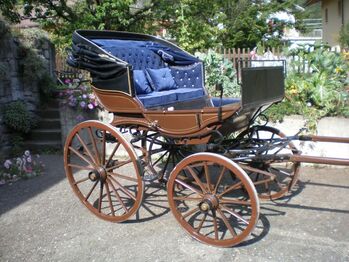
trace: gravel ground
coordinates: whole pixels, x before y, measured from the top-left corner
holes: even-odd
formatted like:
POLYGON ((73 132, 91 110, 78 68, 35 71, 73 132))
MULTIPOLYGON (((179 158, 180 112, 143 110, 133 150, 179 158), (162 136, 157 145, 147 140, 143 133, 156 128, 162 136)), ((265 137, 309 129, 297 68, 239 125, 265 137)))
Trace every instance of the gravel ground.
POLYGON ((302 168, 300 182, 291 198, 270 202, 262 202, 260 219, 253 237, 237 247, 223 249, 207 246, 192 239, 182 230, 173 217, 168 207, 166 191, 159 187, 146 187, 144 202, 138 214, 126 223, 116 224, 100 220, 87 210, 74 195, 65 177, 62 157, 58 155, 48 155, 42 157, 48 168, 45 175, 28 180, 19 181, 11 185, 0 186, 0 261, 236 261, 349 261, 349 168, 302 168))

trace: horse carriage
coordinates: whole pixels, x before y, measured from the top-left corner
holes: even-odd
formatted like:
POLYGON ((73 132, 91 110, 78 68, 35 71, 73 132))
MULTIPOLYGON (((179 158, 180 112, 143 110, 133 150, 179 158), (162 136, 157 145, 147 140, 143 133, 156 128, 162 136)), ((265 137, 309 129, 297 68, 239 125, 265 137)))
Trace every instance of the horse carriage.
POLYGON ((98 217, 113 222, 122 222, 134 215, 141 205, 145 183, 162 183, 166 185, 169 205, 175 218, 185 231, 200 242, 219 247, 229 247, 241 243, 253 230, 259 218, 260 200, 273 200, 285 196, 297 182, 301 162, 349 165, 348 159, 303 156, 291 141, 320 141, 348 143, 348 138, 309 136, 297 135, 288 138, 280 131, 267 125, 257 125, 257 118, 265 118, 263 111, 271 105, 282 100, 284 95, 284 66, 251 67, 241 62, 237 73, 241 82, 241 98, 210 97, 204 85, 204 66, 202 61, 169 42, 153 36, 123 32, 79 30, 73 33, 72 52, 67 61, 71 66, 89 71, 92 79, 92 88, 101 105, 114 116, 110 124, 92 120, 80 123, 73 128, 67 138, 64 149, 64 164, 67 177, 73 190, 84 205, 98 217))

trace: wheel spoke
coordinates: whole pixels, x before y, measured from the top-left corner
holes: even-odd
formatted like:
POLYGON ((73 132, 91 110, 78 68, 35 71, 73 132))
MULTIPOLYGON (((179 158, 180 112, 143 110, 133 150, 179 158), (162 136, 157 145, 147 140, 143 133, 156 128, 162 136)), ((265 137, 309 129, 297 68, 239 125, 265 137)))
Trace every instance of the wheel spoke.
POLYGON ((89 177, 87 177, 82 179, 81 179, 75 182, 74 181, 74 185, 76 185, 86 181, 89 180, 89 177))
POLYGON ((90 138, 91 141, 93 145, 96 156, 95 160, 96 158, 98 162, 98 164, 100 164, 100 160, 99 151, 98 152, 96 141, 93 135, 91 127, 88 127, 88 131, 90 138))
POLYGON ((121 174, 112 172, 108 172, 108 175, 110 175, 120 178, 130 181, 138 183, 137 182, 139 181, 135 178, 129 177, 121 174))
POLYGON ((218 201, 222 204, 234 204, 243 205, 250 206, 251 204, 251 202, 243 200, 235 199, 221 199, 218 201))
POLYGON ((69 149, 73 152, 79 157, 91 166, 93 166, 93 164, 86 158, 80 153, 75 149, 74 148, 70 146, 69 149))
POLYGON ((174 200, 179 201, 184 201, 182 202, 187 201, 200 201, 203 199, 200 197, 196 197, 184 196, 182 197, 173 197, 174 200))
POLYGON ((247 221, 238 214, 232 210, 224 206, 220 208, 222 209, 222 210, 227 212, 233 216, 240 220, 245 224, 247 225, 250 223, 247 221))
POLYGON ((90 157, 91 161, 93 161, 94 164, 97 164, 95 159, 92 155, 90 151, 87 146, 81 138, 78 132, 77 131, 76 136, 78 139, 80 143, 81 144, 88 155, 90 157))
POLYGON ((167 151, 162 155, 160 155, 162 156, 158 158, 153 164, 153 166, 157 166, 156 165, 165 155, 168 155, 166 154, 170 152, 168 151, 167 151))
POLYGON ((102 157, 101 162, 104 166, 105 163, 106 153, 106 130, 103 130, 102 145, 102 157))
POLYGON ((86 196, 84 200, 87 201, 90 196, 97 185, 99 181, 96 181, 89 192, 86 196))
POLYGON ((203 194, 196 189, 182 181, 178 179, 175 179, 175 181, 184 187, 196 193, 201 196, 203 196, 203 194))
POLYGON ((182 215, 183 219, 187 218, 189 216, 194 214, 199 211, 199 208, 198 207, 193 209, 192 210, 187 212, 186 214, 182 215))
POLYGON ((207 163, 206 161, 204 164, 205 178, 206 176, 207 189, 210 193, 211 191, 211 184, 209 170, 207 163))
POLYGON ((117 162, 119 163, 115 165, 107 168, 106 169, 107 172, 111 171, 111 170, 119 168, 123 166, 132 162, 132 161, 130 158, 129 160, 121 161, 117 162))
POLYGON ((98 212, 101 213, 102 201, 103 194, 104 184, 103 182, 100 182, 100 191, 98 205, 98 212))
POLYGON ((218 188, 225 172, 226 172, 226 167, 223 167, 223 168, 216 183, 213 193, 214 194, 216 194, 218 188))
POLYGON ((218 195, 217 194, 218 198, 219 198, 224 195, 227 194, 227 193, 240 188, 242 187, 242 183, 241 181, 231 186, 218 195))
POLYGON ((218 208, 217 210, 221 217, 224 223, 232 235, 233 236, 237 236, 237 234, 233 228, 231 226, 228 220, 223 212, 218 208))
POLYGON ((110 191, 109 186, 107 181, 105 181, 105 185, 107 193, 108 200, 112 215, 113 216, 115 216, 115 211, 112 203, 110 191))
POLYGON ((90 170, 92 171, 96 169, 90 166, 82 166, 74 164, 68 164, 69 167, 76 168, 82 170, 90 170))
POLYGON ((108 159, 106 163, 106 166, 108 166, 114 155, 118 148, 119 148, 120 144, 121 143, 117 143, 117 144, 114 148, 108 159))
POLYGON ((198 233, 199 233, 202 227, 204 222, 205 222, 207 215, 207 213, 205 213, 201 220, 199 226, 194 230, 198 233))
POLYGON ((129 191, 116 180, 111 176, 109 176, 109 179, 115 183, 120 189, 122 191, 128 196, 134 200, 136 201, 136 197, 132 195, 129 191))
POLYGON ((212 211, 213 218, 214 232, 215 236, 215 240, 218 240, 218 232, 217 219, 215 211, 212 211))
POLYGON ((194 179, 197 184, 198 184, 201 189, 203 193, 207 193, 207 191, 201 181, 197 176, 193 169, 189 166, 187 166, 186 169, 188 169, 190 173, 194 179))
POLYGON ((117 199, 126 213, 128 212, 128 210, 122 199, 118 193, 112 182, 107 179, 107 181, 109 181, 115 195, 117 199))

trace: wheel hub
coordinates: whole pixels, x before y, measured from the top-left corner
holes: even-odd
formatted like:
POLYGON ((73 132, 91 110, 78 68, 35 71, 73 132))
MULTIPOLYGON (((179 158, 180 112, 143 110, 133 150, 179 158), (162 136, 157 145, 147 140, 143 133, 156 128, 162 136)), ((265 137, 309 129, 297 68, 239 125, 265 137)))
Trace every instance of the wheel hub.
POLYGON ((104 167, 101 166, 92 171, 88 174, 89 179, 93 182, 99 180, 103 182, 106 180, 107 176, 107 172, 104 167))
POLYGON ((211 194, 207 194, 209 195, 205 195, 204 199, 199 205, 199 207, 200 211, 204 212, 208 212, 210 210, 214 210, 218 208, 219 204, 218 198, 215 195, 211 194))

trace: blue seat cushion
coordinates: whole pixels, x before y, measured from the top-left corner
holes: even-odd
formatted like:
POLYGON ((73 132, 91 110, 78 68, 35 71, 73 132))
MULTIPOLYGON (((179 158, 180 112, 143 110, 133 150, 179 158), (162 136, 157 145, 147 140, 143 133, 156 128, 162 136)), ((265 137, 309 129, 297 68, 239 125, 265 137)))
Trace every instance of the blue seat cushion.
POLYGON ((143 70, 133 70, 133 74, 134 84, 137 96, 138 95, 151 93, 153 91, 151 88, 149 83, 143 70))
POLYGON ((172 76, 171 71, 169 68, 152 69, 148 68, 146 70, 148 74, 147 75, 149 82, 151 86, 154 91, 162 91, 167 90, 176 89, 176 84, 172 76))
POLYGON ((204 94, 204 93, 203 89, 199 88, 179 88, 174 92, 176 92, 178 100, 179 101, 185 101, 187 100, 199 98, 203 96, 204 94))
POLYGON ((229 104, 238 103, 242 100, 238 98, 222 98, 222 103, 221 100, 219 97, 213 97, 212 99, 211 97, 212 104, 213 102, 214 107, 219 107, 221 105, 223 106, 229 104))
POLYGON ((159 92, 155 91, 151 93, 143 95, 139 95, 138 97, 139 99, 143 104, 146 108, 164 105, 172 103, 177 101, 177 94, 172 91, 174 90, 169 90, 167 91, 163 91, 159 92))

